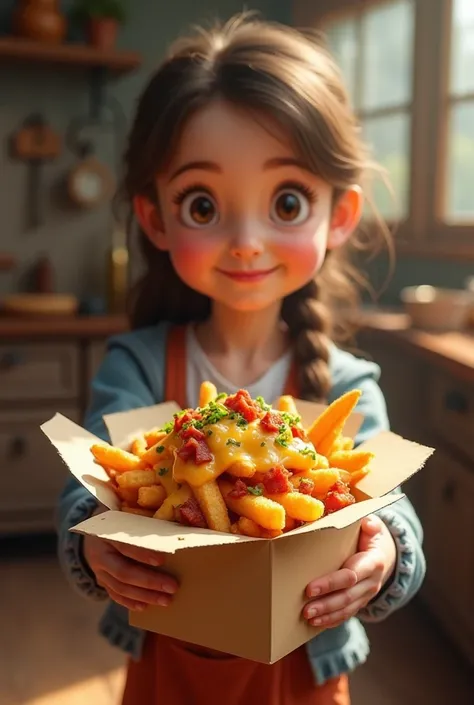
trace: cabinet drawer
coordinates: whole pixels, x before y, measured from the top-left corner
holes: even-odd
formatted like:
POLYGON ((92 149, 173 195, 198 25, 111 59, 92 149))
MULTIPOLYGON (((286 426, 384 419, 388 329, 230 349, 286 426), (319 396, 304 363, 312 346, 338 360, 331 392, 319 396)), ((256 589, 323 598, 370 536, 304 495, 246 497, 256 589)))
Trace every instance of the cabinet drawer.
MULTIPOLYGON (((33 411, 13 411, 6 413, 0 413, 0 512, 7 512, 12 515, 16 512, 33 511, 55 507, 59 493, 67 480, 69 473, 56 451, 41 430, 40 425, 53 416, 52 410, 33 411)), ((57 410, 78 424, 81 415, 76 407, 64 407, 57 410)))
POLYGON ((77 347, 72 344, 20 344, 0 345, 0 401, 60 399, 76 397, 78 391, 79 353, 77 347))
POLYGON ((436 372, 432 376, 428 389, 428 418, 433 429, 440 437, 451 445, 460 449, 474 461, 474 445, 472 441, 474 425, 474 386, 465 385, 460 381, 436 372))
POLYGON ((474 474, 471 469, 452 459, 447 453, 436 451, 428 466, 425 480, 426 494, 426 510, 424 518, 424 548, 427 560, 427 579, 426 590, 430 591, 430 584, 438 595, 442 595, 447 613, 457 618, 458 622, 474 633, 474 613, 472 609, 472 597, 474 593, 474 523, 473 518, 474 496, 474 474))

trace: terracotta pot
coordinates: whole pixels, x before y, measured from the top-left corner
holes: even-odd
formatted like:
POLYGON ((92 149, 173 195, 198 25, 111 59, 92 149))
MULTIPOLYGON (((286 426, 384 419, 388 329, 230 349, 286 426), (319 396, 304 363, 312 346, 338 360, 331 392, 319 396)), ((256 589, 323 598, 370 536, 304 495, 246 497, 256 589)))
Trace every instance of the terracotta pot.
POLYGON ((110 50, 115 47, 117 38, 119 24, 115 19, 109 18, 90 18, 88 26, 89 44, 101 50, 110 50))
POLYGON ((67 23, 66 19, 59 9, 59 0, 22 0, 19 7, 13 15, 13 23, 16 34, 25 38, 40 42, 52 44, 58 44, 65 40, 67 28, 67 23))

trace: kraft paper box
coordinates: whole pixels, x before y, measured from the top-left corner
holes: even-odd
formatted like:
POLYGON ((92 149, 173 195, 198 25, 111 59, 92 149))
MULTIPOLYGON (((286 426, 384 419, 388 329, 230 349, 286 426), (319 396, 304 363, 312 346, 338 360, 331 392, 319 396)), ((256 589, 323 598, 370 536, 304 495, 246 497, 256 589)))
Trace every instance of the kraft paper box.
MULTIPOLYGON (((89 446, 101 440, 58 413, 41 427, 73 475, 109 510, 75 526, 70 530, 167 553, 166 570, 179 579, 180 587, 170 608, 151 606, 142 612, 129 612, 130 625, 238 656, 265 663, 273 663, 318 634, 321 630, 309 626, 300 616, 305 600, 305 588, 309 581, 337 569, 356 551, 361 518, 397 501, 404 495, 390 493, 423 466, 433 449, 418 445, 389 432, 384 432, 360 446, 375 453, 371 472, 357 485, 357 503, 275 539, 257 539, 189 527, 120 511, 117 496, 107 484, 108 478, 104 470, 94 462, 89 446)), ((168 422, 179 409, 175 402, 104 416, 112 444, 125 448, 137 434, 168 422)), ((309 426, 325 407, 304 401, 295 400, 305 428, 309 426)), ((348 420, 344 431, 345 435, 355 437, 363 418, 355 412, 348 420)))

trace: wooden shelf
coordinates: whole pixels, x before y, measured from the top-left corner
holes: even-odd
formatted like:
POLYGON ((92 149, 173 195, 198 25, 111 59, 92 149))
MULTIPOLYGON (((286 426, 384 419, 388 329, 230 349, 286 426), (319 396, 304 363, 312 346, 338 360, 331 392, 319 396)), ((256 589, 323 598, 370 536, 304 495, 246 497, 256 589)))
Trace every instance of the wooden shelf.
POLYGON ((124 73, 132 71, 139 67, 142 61, 141 55, 137 52, 116 50, 112 51, 104 51, 96 49, 85 44, 78 44, 68 43, 57 45, 49 45, 14 37, 0 37, 0 61, 39 61, 50 64, 76 66, 90 68, 104 68, 116 73, 124 73))

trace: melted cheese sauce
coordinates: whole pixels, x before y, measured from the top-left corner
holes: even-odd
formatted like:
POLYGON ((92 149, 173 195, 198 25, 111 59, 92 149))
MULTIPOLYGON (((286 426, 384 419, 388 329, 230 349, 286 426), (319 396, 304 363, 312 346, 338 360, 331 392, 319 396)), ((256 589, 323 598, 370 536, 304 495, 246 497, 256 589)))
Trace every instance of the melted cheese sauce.
POLYGON ((311 469, 315 464, 315 460, 312 454, 315 452, 314 445, 293 437, 286 448, 275 442, 277 434, 265 432, 258 419, 244 426, 238 426, 234 420, 226 419, 221 422, 204 428, 203 433, 212 430, 212 435, 206 436, 206 440, 214 459, 208 463, 197 465, 176 456, 173 468, 173 477, 178 482, 186 482, 191 485, 198 486, 215 479, 235 463, 253 464, 257 472, 266 472, 276 465, 282 465, 290 470, 302 471, 311 469), (304 453, 305 449, 312 452, 304 453))

